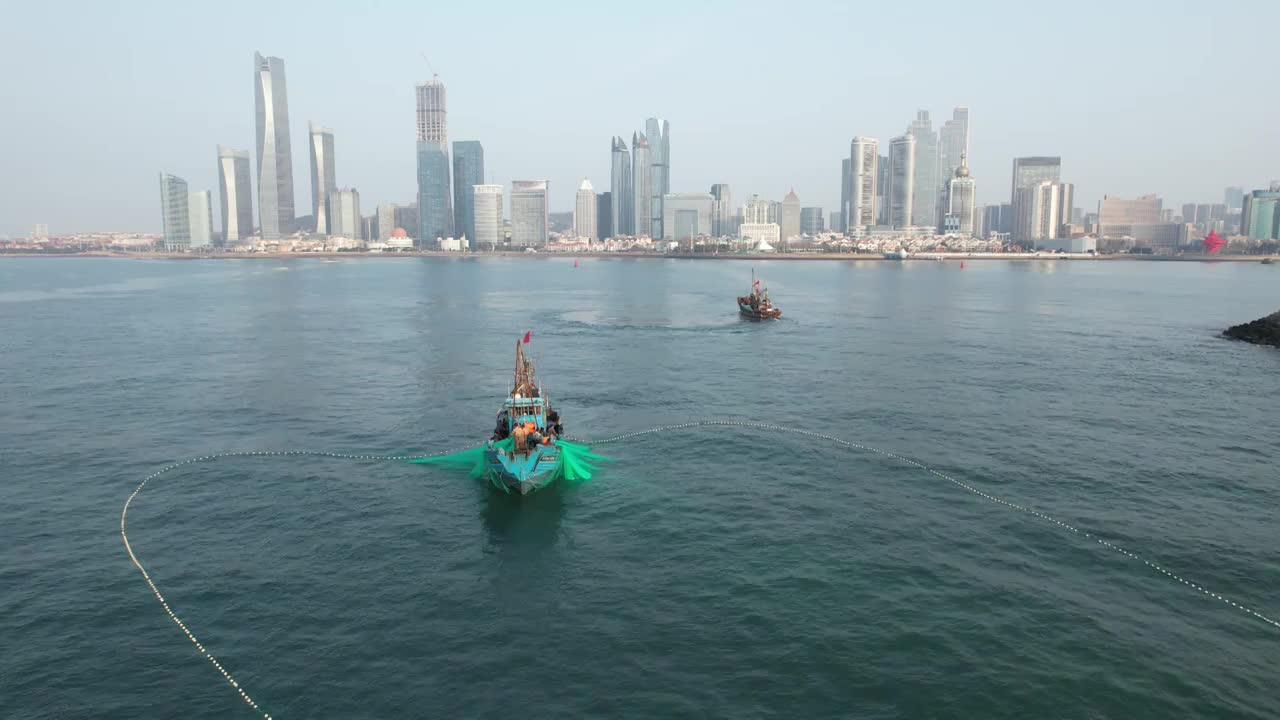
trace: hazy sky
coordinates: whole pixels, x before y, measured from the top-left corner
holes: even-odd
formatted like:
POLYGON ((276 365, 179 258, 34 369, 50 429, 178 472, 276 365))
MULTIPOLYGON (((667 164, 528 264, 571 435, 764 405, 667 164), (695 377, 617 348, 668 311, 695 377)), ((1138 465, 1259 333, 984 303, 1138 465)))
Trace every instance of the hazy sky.
POLYGON ((937 127, 959 103, 971 108, 970 163, 981 203, 1007 201, 1014 155, 1062 155, 1064 179, 1077 184, 1077 204, 1091 208, 1102 195, 1161 194, 1167 207, 1189 201, 1221 202, 1224 185, 1255 188, 1280 175, 1280 96, 1275 87, 1273 46, 1280 8, 1275 0, 1011 2, 666 2, 340 2, 274 3, 225 1, 214 3, 9 3, 0 26, 0 159, 0 232, 20 236, 42 221, 55 233, 110 229, 160 231, 158 172, 167 171, 187 179, 194 190, 216 190, 216 144, 254 149, 253 52, 279 56, 286 62, 298 213, 309 214, 310 184, 306 131, 309 119, 335 129, 338 185, 357 187, 366 216, 382 201, 409 202, 415 197, 415 84, 431 77, 423 52, 448 88, 450 140, 481 140, 490 182, 550 178, 552 210, 568 210, 583 175, 600 191, 608 189, 611 135, 631 136, 653 114, 671 122, 672 191, 706 191, 714 182, 728 182, 737 204, 753 192, 779 200, 793 185, 803 204, 835 209, 840 189, 840 162, 855 134, 887 139, 902 133, 918 108, 929 109, 937 127))

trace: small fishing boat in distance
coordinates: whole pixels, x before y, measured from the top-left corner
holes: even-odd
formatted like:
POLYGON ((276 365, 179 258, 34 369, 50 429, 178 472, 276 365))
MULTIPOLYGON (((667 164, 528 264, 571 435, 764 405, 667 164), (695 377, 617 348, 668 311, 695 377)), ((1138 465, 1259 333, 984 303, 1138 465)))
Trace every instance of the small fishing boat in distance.
POLYGON ((546 485, 554 479, 560 463, 560 448, 555 441, 561 431, 559 417, 537 382, 533 363, 526 358, 523 346, 530 342, 531 334, 527 332, 523 339, 517 340, 513 386, 498 415, 494 435, 485 452, 485 464, 490 480, 507 490, 527 494, 546 485), (499 442, 509 439, 511 444, 499 442))
POLYGON ((756 279, 752 269, 752 284, 750 293, 746 296, 738 296, 737 301, 741 315, 753 320, 776 319, 782 316, 782 311, 773 306, 768 290, 767 285, 762 286, 761 281, 756 279))

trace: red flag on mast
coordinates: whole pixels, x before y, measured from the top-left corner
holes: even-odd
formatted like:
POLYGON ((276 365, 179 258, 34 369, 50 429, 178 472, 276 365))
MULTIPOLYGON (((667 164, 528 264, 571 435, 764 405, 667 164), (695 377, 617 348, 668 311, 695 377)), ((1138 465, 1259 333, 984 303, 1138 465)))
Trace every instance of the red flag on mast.
POLYGON ((1203 246, 1207 253, 1211 254, 1217 252, 1226 242, 1212 230, 1203 240, 1203 246))
POLYGON ((531 341, 531 331, 527 331, 523 338, 523 343, 528 345, 531 341))

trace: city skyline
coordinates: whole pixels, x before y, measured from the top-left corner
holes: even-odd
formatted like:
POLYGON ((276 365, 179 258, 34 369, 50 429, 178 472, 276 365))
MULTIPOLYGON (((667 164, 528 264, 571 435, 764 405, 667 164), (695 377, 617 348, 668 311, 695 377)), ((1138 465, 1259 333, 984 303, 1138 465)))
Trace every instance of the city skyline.
MULTIPOLYGON (((1240 12, 1187 7, 1151 17, 1134 9, 1116 8, 1100 40, 1126 38, 1131 54, 1159 67, 1161 77, 1121 114, 1091 115, 1084 106, 1133 92, 1132 86, 1108 75, 1102 58, 1074 57, 1070 76, 1088 90, 1063 94, 1060 81, 1027 85, 1025 73, 1008 78, 1007 46, 1031 28, 1030 18, 1008 16, 999 24, 959 19, 959 27, 923 30, 920 47, 904 48, 878 38, 872 40, 885 68, 855 68, 857 93, 848 92, 819 108, 807 103, 835 75, 834 50, 818 48, 804 61, 747 61, 740 71, 779 86, 778 99, 752 118, 699 107, 706 80, 686 71, 710 50, 724 47, 768 13, 752 5, 711 24, 712 9, 679 11, 707 41, 696 50, 672 41, 646 63, 646 83, 610 92, 603 112, 587 119, 557 111, 556 79, 581 71, 594 81, 609 75, 608 63, 583 63, 576 53, 549 49, 538 80, 494 93, 493 82, 506 68, 496 61, 460 62, 469 41, 465 33, 430 48, 431 62, 450 89, 453 135, 481 140, 496 169, 485 181, 505 185, 517 177, 549 177, 552 210, 571 209, 575 184, 585 175, 600 189, 607 186, 608 160, 599 150, 603 140, 652 116, 664 117, 677 127, 670 191, 699 193, 717 182, 729 183, 741 197, 754 193, 780 200, 791 187, 812 206, 840 208, 838 179, 830 168, 856 134, 879 138, 884 146, 919 108, 941 119, 956 105, 975 113, 968 157, 982 206, 1000 201, 1013 156, 1061 155, 1064 174, 1081 190, 1077 204, 1090 210, 1103 195, 1134 197, 1156 192, 1171 206, 1221 201, 1222 187, 1265 188, 1280 165, 1280 153, 1265 121, 1276 101, 1261 95, 1248 113, 1217 112, 1206 123, 1203 107, 1232 108, 1244 94, 1243 69, 1263 61, 1260 27, 1280 12, 1268 6, 1253 8, 1252 22, 1236 26, 1240 12), (1213 30, 1216 41, 1225 42, 1228 20, 1236 40, 1224 56, 1197 54, 1156 38, 1188 23, 1187 12, 1213 30), (964 84, 928 71, 953 54, 954 34, 967 34, 967 52, 958 62, 968 63, 964 84), (1193 105, 1173 101, 1176 87, 1214 77, 1193 105), (1198 138, 1190 159, 1176 154, 1190 135, 1198 138), (771 138, 767 148, 751 145, 759 137, 771 138)), ((9 178, 0 199, 0 233, 22 234, 36 223, 49 223, 55 232, 113 229, 159 231, 154 203, 143 207, 157 167, 187 178, 193 188, 216 188, 216 168, 207 161, 217 144, 252 148, 243 69, 254 50, 287 61, 290 134, 299 143, 311 118, 340 130, 344 161, 342 182, 361 188, 367 203, 408 203, 416 196, 415 163, 405 117, 414 87, 432 76, 417 47, 377 48, 355 35, 395 16, 411 22, 425 12, 406 4, 355 14, 334 46, 257 28, 312 23, 299 6, 265 9, 252 35, 240 39, 234 29, 251 18, 248 4, 212 16, 210 37, 179 41, 165 36, 151 37, 147 52, 183 57, 203 69, 201 83, 179 83, 177 70, 162 63, 137 63, 94 30, 136 23, 147 28, 185 14, 177 8, 149 14, 128 6, 115 14, 83 7, 67 28, 55 5, 19 9, 19 20, 34 28, 56 29, 67 57, 4 79, 15 110, 12 157, 29 175, 9 178), (75 115, 53 89, 68 82, 70 66, 91 65, 87 91, 102 133, 45 130, 41 118, 75 115), (91 198, 74 206, 39 190, 55 183, 91 198), (343 84, 360 90, 362 104, 338 103, 330 89, 343 84), (378 62, 354 68, 349 59, 360 51, 380 56, 378 62), (198 133, 184 128, 184 112, 202 117, 198 133), (111 137, 110 162, 101 159, 100 136, 111 137), (41 161, 50 157, 74 158, 74 167, 41 161), (164 96, 134 89, 163 86, 164 96)), ((553 27, 530 8, 505 7, 529 33, 553 27)), ((815 2, 804 9, 832 22, 853 21, 850 9, 815 2)), ((3 52, 29 55, 41 32, 18 34, 3 52)), ((295 197, 308 170, 306 155, 292 152, 295 197)), ((907 11, 878 8, 866 19, 881 25, 907 11)), ((575 22, 576 27, 613 28, 611 20, 598 16, 575 22)), ((472 17, 474 10, 448 9, 455 21, 472 17)), ((1073 35, 1055 30, 1051 38, 1070 44, 1073 35)))

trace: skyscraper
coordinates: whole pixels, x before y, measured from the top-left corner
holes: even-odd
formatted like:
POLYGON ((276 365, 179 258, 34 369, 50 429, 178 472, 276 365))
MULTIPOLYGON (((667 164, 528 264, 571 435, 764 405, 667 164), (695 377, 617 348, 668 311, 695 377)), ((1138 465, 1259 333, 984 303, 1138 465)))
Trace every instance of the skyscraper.
POLYGON ((962 159, 967 159, 969 140, 969 110, 965 107, 961 106, 953 108, 953 117, 944 123, 939 132, 939 171, 944 184, 949 184, 951 180, 955 178, 955 171, 961 164, 962 159))
POLYGON ((253 233, 253 213, 249 151, 240 151, 224 146, 217 146, 221 214, 222 243, 225 248, 247 238, 253 233))
POLYGON ((477 141, 454 141, 453 149, 454 234, 464 235, 474 243, 475 235, 473 186, 484 184, 484 158, 482 144, 477 141))
POLYGON ((211 192, 206 190, 188 194, 188 211, 190 227, 189 234, 191 248, 207 248, 212 245, 214 236, 213 232, 211 192))
POLYGON ((801 230, 801 209, 800 200, 792 188, 782 203, 782 214, 780 226, 781 239, 784 243, 792 237, 799 237, 801 230))
POLYGON ((1011 199, 1018 189, 1035 185, 1046 181, 1055 183, 1061 181, 1061 157, 1052 156, 1036 156, 1034 157, 1020 157, 1013 160, 1011 199))
POLYGON ((915 173, 915 155, 917 139, 909 134, 890 140, 888 193, 886 199, 888 207, 888 224, 894 228, 906 228, 912 226, 915 173))
POLYGON ((597 194, 596 205, 597 231, 599 239, 603 240, 614 236, 614 231, 612 225, 612 219, 613 215, 612 206, 612 193, 608 191, 597 194))
POLYGON ((966 156, 962 154, 958 165, 952 173, 952 178, 948 183, 944 210, 943 229, 944 233, 971 236, 975 233, 976 191, 976 184, 967 167, 966 156))
POLYGON ((670 193, 669 157, 670 152, 669 135, 669 123, 665 120, 657 117, 646 120, 646 135, 650 150, 650 179, 651 183, 649 223, 652 238, 665 237, 663 230, 663 221, 664 217, 663 206, 665 196, 670 193))
POLYGON ((823 207, 802 207, 800 218, 800 231, 802 235, 813 237, 824 231, 823 207))
POLYGON ((625 139, 616 135, 612 141, 611 190, 612 234, 618 236, 634 234, 632 207, 634 196, 632 189, 632 175, 630 158, 625 139))
POLYGON ((531 181, 514 180, 512 184, 511 200, 512 246, 518 248, 540 247, 546 244, 548 233, 548 196, 549 182, 545 180, 531 181))
POLYGON ((850 157, 842 159, 842 173, 840 203, 840 226, 833 226, 831 230, 842 232, 848 232, 848 223, 851 216, 850 202, 853 193, 852 186, 852 166, 850 157))
POLYGON ((1239 187, 1226 187, 1224 194, 1224 198, 1227 211, 1229 213, 1234 210, 1242 210, 1244 194, 1243 188, 1239 187))
POLYGON ((438 239, 453 236, 450 185, 450 165, 448 155, 446 89, 436 76, 429 81, 417 86, 417 167, 418 179, 419 247, 438 247, 438 239))
POLYGON ((376 213, 377 240, 381 241, 385 241, 392 238, 394 229, 396 228, 396 212, 397 206, 392 203, 381 203, 376 206, 375 215, 376 213))
POLYGON ((663 227, 666 234, 661 239, 678 242, 685 242, 698 235, 708 235, 712 233, 714 197, 709 193, 678 193, 665 195, 663 204, 665 215, 663 227))
POLYGON ((189 213, 190 203, 187 183, 183 179, 167 173, 159 173, 162 214, 163 240, 166 251, 186 251, 190 246, 190 217, 189 213))
MULTIPOLYGON (((876 185, 876 216, 875 224, 889 227, 889 206, 887 198, 889 193, 890 181, 890 163, 888 154, 880 154, 878 161, 879 170, 876 185)), ((849 218, 845 218, 846 226, 849 218)))
POLYGON ((597 199, 592 185, 588 179, 584 178, 576 194, 573 222, 575 236, 579 238, 598 239, 597 214, 597 199))
POLYGON ((475 236, 472 240, 473 246, 478 250, 493 250, 503 241, 503 218, 504 214, 503 187, 499 185, 486 184, 473 186, 475 226, 475 236))
POLYGON ((880 175, 879 164, 878 139, 859 136, 852 139, 849 163, 849 195, 844 198, 844 205, 849 213, 846 217, 846 232, 855 237, 861 237, 869 227, 877 224, 876 202, 879 191, 877 184, 880 175))
POLYGON ((730 186, 726 184, 713 184, 710 189, 713 200, 711 227, 711 235, 715 237, 722 237, 734 235, 736 231, 734 227, 734 209, 732 205, 730 186))
MULTIPOLYGON (((1022 224, 1026 218, 1044 215, 1042 211, 1034 211, 1019 206, 1019 190, 1045 183, 1059 183, 1061 178, 1061 158, 1054 156, 1015 157, 1013 163, 1011 201, 1012 209, 1010 230, 1013 241, 1021 243, 1033 238, 1025 238, 1019 234, 1024 231, 1022 224)), ((1069 218, 1070 209, 1065 210, 1065 216, 1069 218)))
POLYGON ((352 189, 345 189, 333 188, 329 193, 327 200, 330 221, 329 235, 347 238, 353 240, 362 240, 362 219, 360 211, 358 190, 352 189))
POLYGON ((1069 218, 1069 209, 1072 204, 1074 187, 1070 184, 1046 180, 1030 186, 1019 188, 1015 196, 1014 209, 1013 240, 1027 249, 1034 248, 1043 241, 1061 237, 1061 229, 1069 218))
POLYGON ((936 228, 939 224, 938 220, 939 196, 942 185, 938 177, 938 135, 932 128, 928 110, 918 110, 917 119, 909 125, 907 132, 916 138, 916 145, 914 157, 913 199, 912 206, 912 224, 918 227, 929 228, 936 228))
POLYGON ((265 57, 255 52, 256 138, 260 228, 263 239, 274 239, 294 231, 295 214, 292 155, 291 151, 284 60, 273 57, 265 57))
POLYGON ((334 138, 332 130, 309 123, 312 196, 312 213, 314 221, 314 231, 319 234, 330 234, 327 207, 329 192, 336 187, 334 148, 334 138))
POLYGON ((633 132, 632 149, 632 184, 633 194, 634 234, 638 236, 646 236, 660 239, 660 235, 654 236, 651 212, 653 208, 650 149, 646 135, 633 132))

